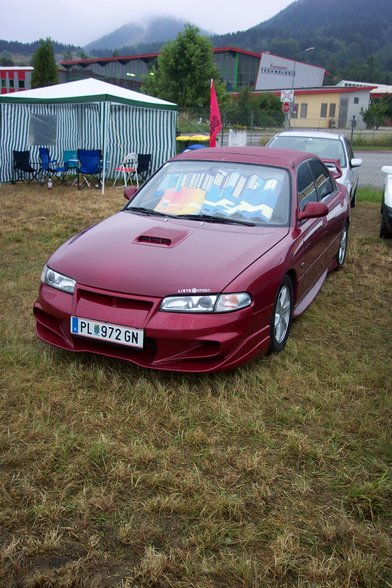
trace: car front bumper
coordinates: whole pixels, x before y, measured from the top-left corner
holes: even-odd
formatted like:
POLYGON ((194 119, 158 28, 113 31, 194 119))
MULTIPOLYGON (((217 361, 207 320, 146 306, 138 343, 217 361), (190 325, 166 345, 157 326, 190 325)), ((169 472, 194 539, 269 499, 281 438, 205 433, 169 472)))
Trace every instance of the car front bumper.
POLYGON ((146 368, 185 372, 208 372, 232 369, 237 366, 267 352, 269 347, 269 326, 272 307, 256 312, 253 306, 238 311, 216 314, 199 314, 163 312, 159 311, 160 299, 146 298, 87 288, 77 287, 73 296, 45 285, 41 284, 38 298, 34 306, 34 313, 36 320, 36 331, 39 338, 49 344, 74 352, 87 352, 125 360, 146 368), (70 315, 141 329, 145 332, 143 350, 89 338, 72 335, 70 329, 70 315))

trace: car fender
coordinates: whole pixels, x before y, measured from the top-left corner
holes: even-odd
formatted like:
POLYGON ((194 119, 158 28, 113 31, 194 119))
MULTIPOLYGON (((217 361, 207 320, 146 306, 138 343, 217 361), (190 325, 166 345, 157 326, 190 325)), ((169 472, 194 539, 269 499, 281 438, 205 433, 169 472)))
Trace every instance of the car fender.
POLYGON ((275 299, 277 290, 285 275, 289 274, 293 282, 294 302, 297 290, 297 283, 303 274, 303 260, 305 253, 304 243, 301 239, 297 228, 292 228, 288 233, 285 238, 278 243, 266 254, 256 260, 228 284, 225 290, 226 292, 247 291, 251 296, 253 300, 257 299, 259 303, 258 307, 263 309, 262 313, 271 313, 275 299))

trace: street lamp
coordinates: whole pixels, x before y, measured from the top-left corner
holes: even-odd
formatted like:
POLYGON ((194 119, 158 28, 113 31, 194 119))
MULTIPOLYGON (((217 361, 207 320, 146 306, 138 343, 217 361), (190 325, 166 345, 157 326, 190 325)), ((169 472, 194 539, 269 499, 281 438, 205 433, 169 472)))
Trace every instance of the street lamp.
POLYGON ((292 86, 291 88, 293 91, 294 87, 296 70, 296 62, 295 58, 303 53, 308 53, 314 51, 315 47, 312 46, 298 52, 294 55, 293 62, 293 69, 292 86))
POLYGON ((291 118, 293 113, 294 107, 294 97, 295 95, 294 88, 296 72, 296 60, 295 58, 303 53, 307 53, 311 52, 316 48, 312 46, 298 52, 294 55, 293 62, 293 72, 291 90, 291 96, 290 119, 290 123, 287 114, 285 116, 285 125, 286 131, 290 126, 291 128, 291 118))

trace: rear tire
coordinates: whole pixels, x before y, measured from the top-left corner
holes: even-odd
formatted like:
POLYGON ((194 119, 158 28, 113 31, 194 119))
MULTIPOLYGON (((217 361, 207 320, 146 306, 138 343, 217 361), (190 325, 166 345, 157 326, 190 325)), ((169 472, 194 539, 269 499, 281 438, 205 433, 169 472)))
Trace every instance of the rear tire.
POLYGON ((276 297, 270 325, 270 342, 269 353, 278 353, 283 349, 287 341, 291 327, 293 306, 293 290, 292 283, 289 277, 286 275, 279 287, 276 297))

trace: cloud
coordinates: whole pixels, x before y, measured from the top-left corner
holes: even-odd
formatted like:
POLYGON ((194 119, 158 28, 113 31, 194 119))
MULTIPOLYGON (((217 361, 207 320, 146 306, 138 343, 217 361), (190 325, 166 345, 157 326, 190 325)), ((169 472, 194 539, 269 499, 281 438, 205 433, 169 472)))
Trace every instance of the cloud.
MULTIPOLYGON (((149 17, 162 16, 162 0, 150 0, 146 6, 141 3, 132 3, 127 0, 112 0, 109 4, 88 0, 70 6, 69 0, 38 0, 32 9, 31 0, 2 0, 2 39, 10 41, 32 42, 46 37, 62 43, 83 46, 111 32, 127 23, 137 23, 149 17)), ((164 16, 172 16, 192 23, 206 30, 220 34, 235 32, 247 29, 269 19, 291 3, 289 0, 276 0, 265 6, 260 0, 245 0, 237 10, 228 8, 227 0, 201 0, 191 3, 180 0, 166 0, 164 7, 164 16)))

